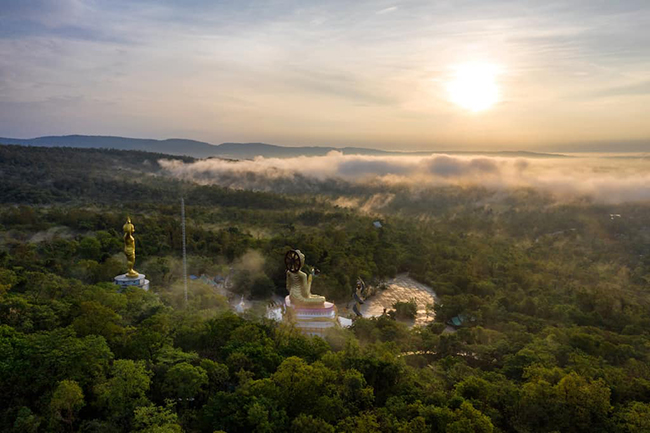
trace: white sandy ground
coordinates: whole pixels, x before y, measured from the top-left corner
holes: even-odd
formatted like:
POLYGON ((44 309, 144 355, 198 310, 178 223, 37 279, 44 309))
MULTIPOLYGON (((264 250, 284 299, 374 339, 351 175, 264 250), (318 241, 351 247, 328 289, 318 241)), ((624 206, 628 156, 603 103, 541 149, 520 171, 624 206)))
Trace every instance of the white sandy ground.
POLYGON ((361 308, 361 312, 364 317, 371 317, 382 316, 385 307, 388 310, 393 309, 393 304, 397 302, 407 302, 413 298, 417 305, 417 315, 415 321, 414 326, 419 326, 427 324, 435 319, 435 314, 432 310, 427 316, 426 307, 427 304, 435 304, 437 297, 432 288, 416 281, 409 277, 408 274, 399 274, 394 278, 386 282, 387 289, 379 292, 365 301, 361 308))

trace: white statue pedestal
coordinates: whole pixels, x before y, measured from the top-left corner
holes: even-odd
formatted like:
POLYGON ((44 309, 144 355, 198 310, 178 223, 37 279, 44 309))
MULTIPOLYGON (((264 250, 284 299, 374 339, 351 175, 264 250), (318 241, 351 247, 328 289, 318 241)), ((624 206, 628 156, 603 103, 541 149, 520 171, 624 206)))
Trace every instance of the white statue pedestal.
POLYGON ((130 277, 125 274, 123 274, 115 277, 113 282, 123 288, 134 286, 149 291, 149 280, 146 279, 144 274, 140 274, 136 277, 130 277))
POLYGON ((295 306, 291 304, 290 296, 286 296, 285 300, 286 310, 290 320, 304 335, 315 335, 323 337, 326 333, 328 329, 339 326, 337 311, 336 306, 330 302, 325 302, 319 306, 295 306))

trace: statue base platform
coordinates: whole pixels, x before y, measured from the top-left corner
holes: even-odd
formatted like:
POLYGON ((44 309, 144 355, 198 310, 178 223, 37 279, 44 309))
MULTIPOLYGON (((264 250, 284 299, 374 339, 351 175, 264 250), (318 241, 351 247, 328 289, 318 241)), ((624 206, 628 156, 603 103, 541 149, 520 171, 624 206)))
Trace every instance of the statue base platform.
POLYGON ((140 274, 136 277, 130 277, 125 274, 115 276, 114 283, 123 288, 130 287, 138 287, 145 290, 149 291, 149 280, 146 279, 144 274, 140 274))
POLYGON ((313 335, 324 336, 327 330, 340 325, 337 316, 337 308, 332 302, 325 302, 320 306, 296 306, 291 304, 290 296, 286 296, 285 301, 286 309, 286 313, 288 317, 301 332, 306 335, 313 335))

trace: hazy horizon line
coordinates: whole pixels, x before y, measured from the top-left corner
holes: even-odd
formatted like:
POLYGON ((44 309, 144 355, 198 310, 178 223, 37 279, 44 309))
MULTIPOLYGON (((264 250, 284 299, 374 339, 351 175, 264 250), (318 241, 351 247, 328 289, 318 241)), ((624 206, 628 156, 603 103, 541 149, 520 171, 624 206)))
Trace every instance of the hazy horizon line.
POLYGON ((382 145, 375 146, 348 144, 332 144, 328 145, 316 144, 301 144, 260 141, 223 141, 219 143, 184 137, 168 137, 164 138, 150 137, 137 137, 121 135, 87 134, 74 133, 59 135, 43 135, 31 137, 18 137, 0 136, 0 139, 19 140, 33 140, 46 138, 85 137, 100 137, 139 140, 168 141, 179 140, 190 141, 216 146, 224 144, 261 144, 281 147, 296 148, 328 148, 339 149, 354 148, 392 152, 411 153, 432 152, 436 153, 441 152, 526 152, 530 153, 549 152, 557 152, 580 153, 593 152, 618 153, 650 152, 650 137, 643 139, 634 139, 562 142, 534 145, 536 146, 525 145, 521 148, 506 144, 495 146, 476 147, 465 145, 439 145, 444 147, 432 147, 428 148, 414 147, 405 148, 389 147, 382 145), (647 149, 610 149, 619 146, 647 146, 647 149), (447 146, 456 146, 451 148, 447 146))

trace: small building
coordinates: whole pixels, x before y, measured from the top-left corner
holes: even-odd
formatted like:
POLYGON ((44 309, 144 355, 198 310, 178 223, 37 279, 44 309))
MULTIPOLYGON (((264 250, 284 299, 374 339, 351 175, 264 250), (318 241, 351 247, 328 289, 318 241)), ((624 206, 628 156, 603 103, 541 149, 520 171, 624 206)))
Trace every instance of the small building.
POLYGON ((462 326, 468 322, 469 321, 474 321, 475 319, 466 315, 461 313, 461 314, 451 318, 447 323, 449 325, 457 328, 462 326))

